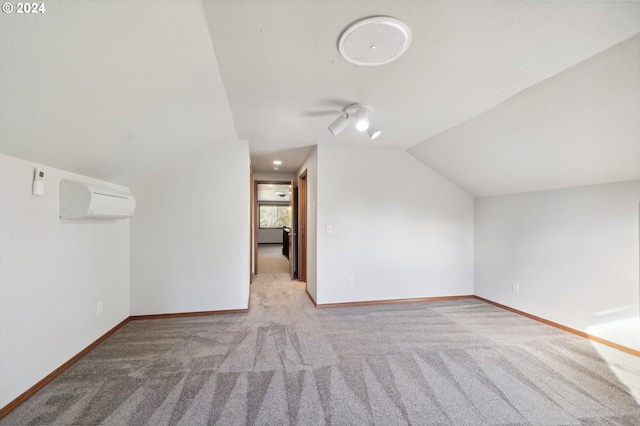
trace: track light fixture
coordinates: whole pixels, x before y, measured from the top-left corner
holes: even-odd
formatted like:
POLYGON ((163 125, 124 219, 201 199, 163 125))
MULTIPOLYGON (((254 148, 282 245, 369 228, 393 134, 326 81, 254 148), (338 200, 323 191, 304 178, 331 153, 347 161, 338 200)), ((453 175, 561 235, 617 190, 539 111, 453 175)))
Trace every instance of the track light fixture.
POLYGON ((371 139, 375 139, 380 136, 381 132, 370 119, 371 108, 369 106, 360 104, 352 104, 347 106, 336 120, 327 127, 333 135, 336 136, 342 132, 348 125, 350 120, 354 118, 356 130, 367 133, 371 139))

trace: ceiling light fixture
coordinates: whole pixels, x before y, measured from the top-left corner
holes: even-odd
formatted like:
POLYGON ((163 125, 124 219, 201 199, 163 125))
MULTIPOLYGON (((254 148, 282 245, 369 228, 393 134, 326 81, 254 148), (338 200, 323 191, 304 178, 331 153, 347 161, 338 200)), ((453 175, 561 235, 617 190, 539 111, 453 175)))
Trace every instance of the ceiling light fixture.
POLYGON ((282 161, 278 160, 274 160, 273 163, 275 165, 281 165, 282 163, 282 161))
POLYGON ((356 130, 362 132, 366 131, 371 139, 377 138, 381 133, 380 129, 372 122, 370 117, 371 109, 368 105, 358 104, 352 104, 347 106, 336 120, 328 126, 329 131, 335 136, 336 136, 346 129, 350 121, 355 121, 356 130))
POLYGON ((384 16, 376 16, 359 21, 348 27, 342 34, 338 43, 338 49, 340 53, 347 61, 360 66, 373 66, 382 65, 393 61, 405 53, 411 42, 411 31, 405 23, 395 18, 384 16))

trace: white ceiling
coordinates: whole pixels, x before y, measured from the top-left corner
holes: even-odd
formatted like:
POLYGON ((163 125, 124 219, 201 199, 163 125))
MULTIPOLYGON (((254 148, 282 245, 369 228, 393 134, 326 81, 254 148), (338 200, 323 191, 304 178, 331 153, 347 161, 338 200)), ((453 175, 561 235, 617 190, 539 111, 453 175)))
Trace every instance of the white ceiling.
POLYGON ((59 1, 47 0, 45 13, 40 15, 0 14, 0 152, 6 154, 89 176, 126 184, 137 178, 150 176, 198 154, 209 143, 237 138, 211 40, 200 1, 59 1))
POLYGON ((559 188, 636 179, 640 176, 640 34, 511 98, 492 109, 411 149, 413 155, 466 190, 477 196, 484 196, 559 188))
POLYGON ((284 0, 60 1, 48 0, 46 13, 40 16, 0 15, 0 152, 76 172, 125 184, 168 168, 195 155, 210 144, 237 138, 249 140, 254 172, 273 172, 272 160, 282 160, 281 173, 294 173, 316 143, 404 149, 474 195, 491 195, 640 178, 639 77, 640 2, 438 2, 411 0, 284 0), (352 22, 374 15, 390 15, 408 23, 414 38, 408 51, 396 61, 379 67, 358 67, 340 58, 336 43, 342 31, 352 22), (335 138, 326 129, 343 107, 356 101, 373 106, 372 117, 384 133, 374 141, 350 128, 335 138))

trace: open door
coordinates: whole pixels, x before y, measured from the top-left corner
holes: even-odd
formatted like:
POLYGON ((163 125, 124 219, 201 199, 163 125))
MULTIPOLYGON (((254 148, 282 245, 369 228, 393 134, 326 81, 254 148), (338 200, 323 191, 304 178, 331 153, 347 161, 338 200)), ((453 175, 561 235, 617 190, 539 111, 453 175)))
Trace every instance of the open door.
POLYGON ((290 231, 288 240, 289 266, 290 279, 293 281, 295 279, 296 269, 295 265, 297 260, 296 249, 297 234, 296 217, 297 216, 296 207, 294 200, 295 189, 295 181, 291 179, 290 184, 290 192, 289 196, 290 216, 291 223, 290 224, 290 231))

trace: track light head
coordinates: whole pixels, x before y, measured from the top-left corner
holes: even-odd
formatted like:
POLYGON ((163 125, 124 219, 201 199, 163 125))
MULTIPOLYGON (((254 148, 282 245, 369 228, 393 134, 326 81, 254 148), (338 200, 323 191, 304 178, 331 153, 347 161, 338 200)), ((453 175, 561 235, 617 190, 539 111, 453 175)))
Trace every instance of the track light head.
POLYGON ((368 129, 366 130, 370 138, 373 140, 380 136, 381 132, 381 131, 374 123, 370 123, 368 129))
POLYGON ((364 107, 357 108, 356 117, 356 129, 361 132, 366 131, 369 127, 369 109, 364 107))
POLYGON ((348 118, 345 114, 341 114, 335 121, 328 126, 328 128, 333 135, 336 136, 342 132, 347 127, 348 123, 348 118))

